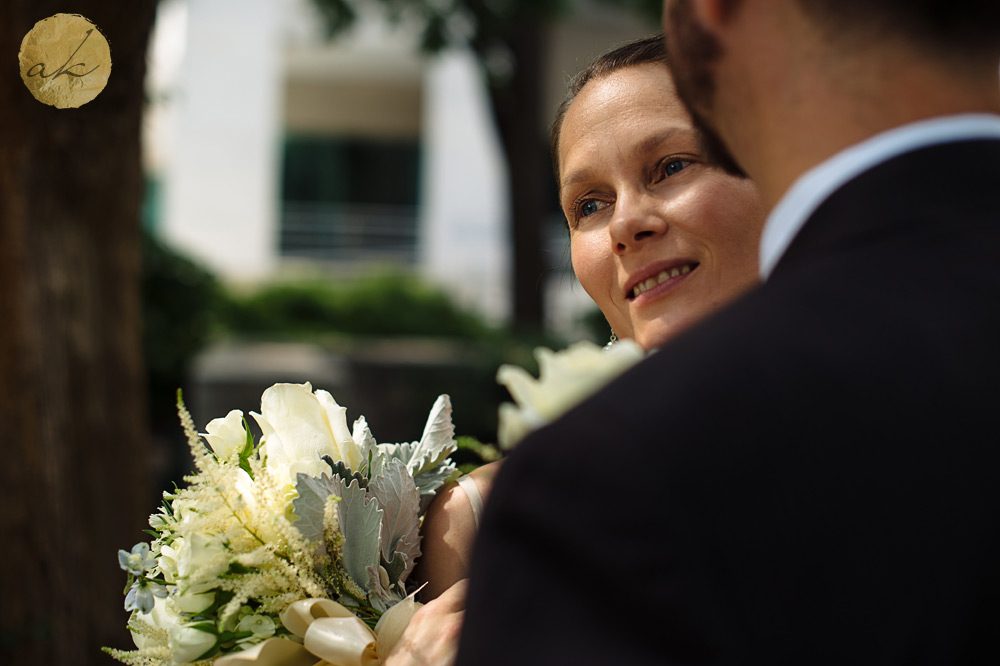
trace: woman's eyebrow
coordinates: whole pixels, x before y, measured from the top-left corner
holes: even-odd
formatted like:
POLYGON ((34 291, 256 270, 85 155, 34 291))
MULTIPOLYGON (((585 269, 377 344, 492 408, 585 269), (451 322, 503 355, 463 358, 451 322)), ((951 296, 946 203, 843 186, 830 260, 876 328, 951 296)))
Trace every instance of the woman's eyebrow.
POLYGON ((591 179, 592 169, 585 167, 570 172, 561 182, 560 187, 560 192, 568 186, 591 179))
POLYGON ((640 142, 635 147, 635 154, 639 155, 643 155, 657 149, 661 144, 678 135, 693 135, 693 131, 689 128, 675 127, 651 135, 640 142))
MULTIPOLYGON (((693 137, 695 133, 693 129, 686 127, 672 127, 655 133, 645 138, 634 146, 633 153, 639 156, 644 155, 655 150, 663 143, 677 136, 686 136, 693 137)), ((566 188, 577 183, 591 179, 593 171, 588 167, 582 167, 571 172, 562 179, 559 189, 560 194, 566 188)))

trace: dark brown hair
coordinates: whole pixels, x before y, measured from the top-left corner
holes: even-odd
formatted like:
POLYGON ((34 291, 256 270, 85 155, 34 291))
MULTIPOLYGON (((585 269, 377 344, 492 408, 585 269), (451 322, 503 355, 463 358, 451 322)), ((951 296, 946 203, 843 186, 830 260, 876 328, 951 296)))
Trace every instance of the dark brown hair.
POLYGON ((946 57, 963 58, 995 57, 1000 54, 1000 0, 797 0, 801 8, 829 30, 830 34, 865 39, 876 39, 885 34, 899 35, 923 49, 946 57))
POLYGON ((550 130, 550 147, 557 184, 559 180, 559 138, 564 118, 571 104, 579 93, 588 82, 605 77, 616 71, 633 66, 650 63, 662 63, 666 68, 668 61, 662 33, 653 36, 634 41, 618 47, 599 57, 573 78, 568 87, 568 94, 558 108, 550 130))

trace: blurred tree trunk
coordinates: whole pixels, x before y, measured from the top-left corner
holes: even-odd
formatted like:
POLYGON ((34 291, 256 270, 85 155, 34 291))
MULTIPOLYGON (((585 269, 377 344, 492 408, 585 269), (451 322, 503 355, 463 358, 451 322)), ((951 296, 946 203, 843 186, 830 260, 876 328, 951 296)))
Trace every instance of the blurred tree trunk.
POLYGON ((542 247, 544 240, 543 225, 547 209, 546 196, 552 195, 547 186, 549 181, 544 171, 548 165, 541 128, 546 125, 542 117, 542 73, 545 69, 544 28, 537 20, 525 20, 519 24, 519 29, 510 36, 509 45, 514 62, 515 72, 503 88, 493 88, 492 97, 498 125, 506 153, 511 201, 511 220, 510 235, 512 246, 511 284, 513 301, 513 325, 519 329, 534 332, 541 330, 543 322, 545 280, 542 247))
POLYGON ((116 550, 140 540, 149 505, 139 287, 141 167, 140 135, 146 48, 155 13, 155 0, 104 1, 4 0, 0 5, 0 26, 5 64, 0 70, 0 411, 4 458, 0 473, 0 532, 6 541, 0 585, 0 663, 70 666, 110 662, 98 649, 103 645, 128 647, 122 591, 126 575, 117 566, 116 550), (79 109, 58 109, 38 103, 26 89, 12 60, 23 38, 35 22, 59 12, 83 14, 100 28, 111 45, 113 66, 108 87, 94 100, 79 109))

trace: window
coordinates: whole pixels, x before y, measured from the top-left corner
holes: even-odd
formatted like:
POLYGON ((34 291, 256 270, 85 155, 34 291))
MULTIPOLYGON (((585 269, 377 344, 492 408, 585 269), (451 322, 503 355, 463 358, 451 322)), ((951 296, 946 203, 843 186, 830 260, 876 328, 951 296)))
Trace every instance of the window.
POLYGON ((282 180, 282 214, 280 249, 282 255, 330 261, 358 261, 373 260, 414 262, 416 250, 416 226, 420 154, 418 141, 414 139, 380 139, 319 136, 288 136, 285 141, 282 180))

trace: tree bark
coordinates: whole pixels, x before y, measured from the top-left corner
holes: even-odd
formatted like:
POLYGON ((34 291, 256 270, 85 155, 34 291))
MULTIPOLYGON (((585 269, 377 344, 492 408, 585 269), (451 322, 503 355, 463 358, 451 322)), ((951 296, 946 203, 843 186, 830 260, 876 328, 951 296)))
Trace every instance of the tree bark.
POLYGON ((515 61, 514 73, 507 86, 493 90, 494 104, 498 125, 506 153, 511 194, 511 215, 513 322, 517 329, 536 332, 542 329, 544 306, 544 270, 542 248, 542 227, 547 208, 545 198, 549 193, 547 189, 545 140, 540 130, 544 125, 542 118, 542 92, 545 52, 543 38, 544 26, 534 17, 519 24, 518 30, 512 33, 508 43, 515 61))
POLYGON ((146 48, 155 13, 155 0, 102 1, 6 0, 0 4, 0 38, 6 61, 0 72, 0 405, 4 459, 0 473, 0 531, 6 541, 0 585, 0 663, 78 665, 110 662, 99 650, 102 645, 128 647, 122 592, 126 574, 118 568, 116 550, 140 540, 149 505, 139 287, 141 170, 140 135, 146 48), (95 99, 79 109, 58 109, 36 102, 20 79, 12 57, 35 22, 60 12, 82 14, 98 26, 111 44, 112 72, 106 89, 95 99))

